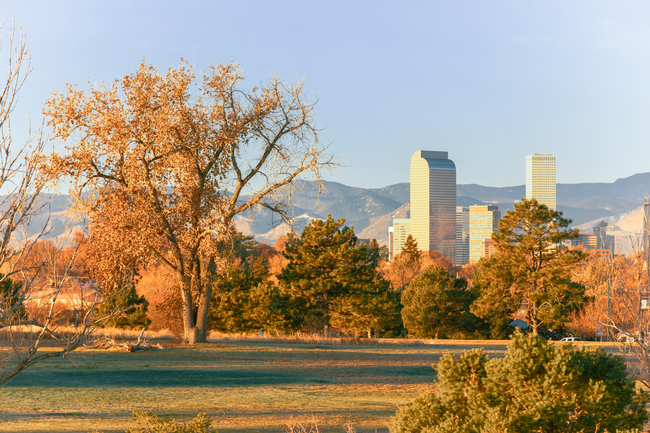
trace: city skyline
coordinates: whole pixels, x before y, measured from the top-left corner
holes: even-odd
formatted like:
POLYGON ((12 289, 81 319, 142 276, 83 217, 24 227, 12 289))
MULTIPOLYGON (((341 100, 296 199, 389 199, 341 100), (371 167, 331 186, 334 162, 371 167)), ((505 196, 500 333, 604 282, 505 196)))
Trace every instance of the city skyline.
POLYGON ((53 91, 64 92, 66 84, 108 83, 135 71, 143 58, 161 71, 178 66, 182 56, 202 72, 219 61, 240 63, 250 89, 274 73, 290 82, 305 78, 305 91, 319 101, 316 122, 321 130, 321 139, 345 166, 326 175, 324 179, 350 185, 379 188, 409 180, 409 163, 394 157, 395 148, 408 155, 421 148, 447 148, 459 167, 458 184, 478 184, 499 187, 518 185, 525 174, 520 159, 536 151, 558 155, 558 183, 605 182, 648 171, 644 163, 650 156, 650 125, 646 120, 650 111, 650 82, 646 79, 650 64, 650 4, 638 1, 615 4, 603 1, 547 2, 540 4, 503 2, 413 3, 401 6, 390 2, 306 4, 288 1, 268 3, 238 2, 224 3, 194 2, 189 7, 170 2, 0 1, 4 13, 3 43, 12 17, 27 31, 27 44, 31 47, 33 72, 25 84, 12 121, 12 132, 18 142, 29 126, 41 124, 43 103, 53 91), (277 50, 289 42, 290 49, 277 50))
MULTIPOLYGON (((401 252, 408 236, 412 236, 422 251, 437 251, 450 258, 457 265, 475 264, 482 258, 488 258, 495 246, 491 238, 493 233, 498 231, 498 225, 501 215, 498 206, 491 204, 464 206, 456 206, 457 197, 456 188, 457 168, 447 151, 418 150, 411 156, 410 185, 410 219, 392 219, 392 226, 388 226, 388 247, 390 260, 401 252)), ((556 211, 556 156, 548 154, 534 154, 525 157, 526 176, 525 180, 526 200, 534 199, 556 211)), ((614 238, 613 226, 608 226, 606 236, 603 228, 602 240, 597 241, 597 249, 606 243, 613 252, 614 238)), ((597 234, 597 226, 592 230, 597 234)))

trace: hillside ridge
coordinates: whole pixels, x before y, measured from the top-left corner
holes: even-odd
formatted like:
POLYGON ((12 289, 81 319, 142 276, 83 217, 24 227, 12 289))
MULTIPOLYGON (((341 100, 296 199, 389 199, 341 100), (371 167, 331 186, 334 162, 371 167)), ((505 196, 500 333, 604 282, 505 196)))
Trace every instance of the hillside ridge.
MULTIPOLYGON (((410 183, 406 182, 390 185, 380 188, 361 188, 324 180, 319 193, 318 182, 301 180, 294 183, 291 193, 294 220, 293 229, 299 232, 312 218, 325 219, 329 214, 336 219, 344 218, 348 226, 353 226, 358 238, 373 238, 385 245, 388 240, 388 227, 392 225, 393 218, 408 218, 409 212, 410 183)), ((650 195, 650 173, 640 173, 608 183, 557 184, 558 210, 571 220, 573 226, 587 226, 595 221, 603 219, 614 222, 624 219, 624 215, 629 214, 642 206, 643 198, 650 195)), ((457 205, 468 206, 475 204, 494 204, 498 206, 502 214, 513 207, 514 203, 525 196, 525 186, 492 187, 475 184, 459 184, 457 188, 457 205)), ((246 234, 255 236, 257 241, 272 244, 281 236, 292 230, 291 225, 284 223, 266 209, 257 209, 236 218, 237 227, 246 234)), ((51 230, 48 237, 53 238, 63 236, 70 219, 66 211, 71 205, 69 197, 64 195, 50 195, 46 197, 53 204, 51 217, 36 218, 34 227, 30 227, 30 234, 41 229, 37 225, 46 221, 51 230)))

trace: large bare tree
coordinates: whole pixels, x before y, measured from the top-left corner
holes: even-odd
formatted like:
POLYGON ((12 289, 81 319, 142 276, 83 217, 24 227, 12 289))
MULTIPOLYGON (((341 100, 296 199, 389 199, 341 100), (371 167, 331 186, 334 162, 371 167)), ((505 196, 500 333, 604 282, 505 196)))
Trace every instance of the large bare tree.
MULTIPOLYGON (((606 330, 608 335, 619 343, 619 347, 626 356, 629 368, 646 387, 650 387, 650 282, 648 266, 644 252, 636 248, 634 252, 627 257, 618 255, 613 258, 603 258, 597 262, 600 268, 595 273, 594 284, 600 298, 600 311, 592 311, 592 319, 606 330)), ((632 245, 637 246, 638 242, 631 238, 632 245)))
POLYGON ((52 155, 47 164, 48 175, 71 180, 73 193, 90 218, 96 248, 102 249, 96 272, 107 276, 154 261, 167 265, 174 273, 182 298, 185 342, 193 344, 206 341, 208 309, 212 294, 214 275, 224 262, 236 215, 260 206, 269 209, 286 221, 289 217, 290 184, 296 179, 310 177, 320 181, 321 171, 337 164, 320 143, 313 119, 315 104, 303 93, 303 82, 289 84, 273 76, 265 83, 248 91, 242 90, 243 74, 235 64, 220 64, 211 68, 198 80, 192 68, 182 59, 180 66, 161 73, 143 61, 136 72, 110 83, 84 90, 70 85, 65 93, 53 95, 44 109, 55 136, 69 144, 67 155, 52 155), (91 194, 83 195, 83 190, 92 190, 91 194))
POLYGON ((7 68, 0 83, 0 287, 0 385, 35 363, 49 358, 62 357, 84 344, 100 318, 95 315, 95 307, 103 300, 98 292, 85 290, 81 285, 72 284, 71 279, 78 248, 68 246, 66 254, 61 254, 62 245, 41 242, 48 229, 49 218, 35 220, 48 214, 49 205, 42 193, 49 180, 48 173, 38 170, 39 159, 43 156, 46 144, 41 126, 34 133, 30 130, 23 141, 17 142, 12 133, 10 119, 18 100, 18 96, 31 70, 29 50, 25 43, 24 33, 15 25, 11 25, 7 42, 1 47, 8 55, 7 68), (68 326, 73 314, 77 320, 77 327, 68 326), (48 350, 40 350, 46 341, 48 350))

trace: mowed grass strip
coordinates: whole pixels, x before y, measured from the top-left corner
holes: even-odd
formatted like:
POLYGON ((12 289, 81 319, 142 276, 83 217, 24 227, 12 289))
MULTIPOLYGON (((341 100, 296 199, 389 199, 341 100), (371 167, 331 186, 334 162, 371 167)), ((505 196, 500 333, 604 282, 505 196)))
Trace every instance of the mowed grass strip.
POLYGON ((343 431, 342 426, 349 424, 360 431, 384 428, 398 405, 408 402, 434 381, 436 372, 430 367, 445 353, 460 351, 475 347, 484 347, 490 356, 503 356, 506 342, 488 344, 467 342, 412 346, 387 344, 357 346, 252 342, 241 340, 191 347, 174 347, 135 353, 96 351, 77 351, 66 360, 45 361, 27 370, 1 389, 0 430, 8 432, 118 432, 127 427, 133 411, 151 410, 159 415, 188 420, 203 411, 214 418, 214 427, 225 433, 234 432, 283 431, 287 422, 316 420, 322 432, 343 431))

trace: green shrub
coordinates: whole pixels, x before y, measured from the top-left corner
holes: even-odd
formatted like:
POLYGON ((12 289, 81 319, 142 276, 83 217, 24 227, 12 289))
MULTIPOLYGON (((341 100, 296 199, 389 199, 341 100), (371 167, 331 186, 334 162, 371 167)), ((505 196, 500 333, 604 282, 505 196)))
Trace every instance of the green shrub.
POLYGON ((422 395, 412 402, 400 408, 392 420, 391 433, 419 432, 433 433, 488 432, 589 432, 641 428, 649 418, 645 408, 646 394, 635 390, 635 381, 627 375, 623 359, 599 350, 581 350, 568 346, 555 347, 533 335, 525 336, 516 330, 505 357, 489 359, 482 349, 467 350, 457 359, 451 354, 444 355, 436 368, 438 372, 438 382, 433 391, 422 395))
POLYGON ((28 318, 20 293, 24 283, 18 281, 14 281, 0 273, 0 311, 4 314, 10 312, 5 319, 7 322, 13 320, 20 320, 28 318))
POLYGON ((111 296, 101 304, 97 312, 97 317, 110 316, 107 320, 99 322, 99 326, 103 327, 124 328, 122 329, 146 328, 151 324, 151 320, 147 318, 147 314, 149 303, 144 297, 137 294, 135 286, 132 286, 124 292, 119 292, 111 296))

